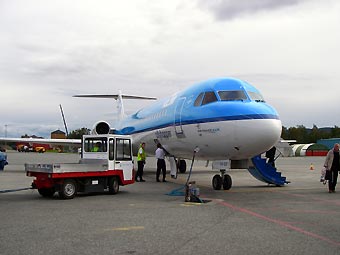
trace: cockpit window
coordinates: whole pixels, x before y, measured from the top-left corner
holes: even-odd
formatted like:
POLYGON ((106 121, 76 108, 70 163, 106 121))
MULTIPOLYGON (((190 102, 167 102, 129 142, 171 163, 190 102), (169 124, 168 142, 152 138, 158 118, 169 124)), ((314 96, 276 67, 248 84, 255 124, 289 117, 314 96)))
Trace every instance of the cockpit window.
POLYGON ((237 91, 219 91, 218 93, 222 101, 236 101, 240 100, 241 101, 246 100, 248 99, 244 91, 239 90, 237 91))
POLYGON ((253 100, 257 102, 265 102, 265 101, 262 95, 256 92, 254 92, 248 91, 249 97, 250 95, 251 100, 253 100))
POLYGON ((217 101, 217 98, 214 92, 210 91, 212 92, 205 92, 204 99, 203 97, 202 105, 203 105, 213 102, 217 101))
POLYGON ((203 91, 202 93, 200 93, 198 97, 196 99, 194 103, 194 106, 200 106, 202 101, 202 99, 204 95, 203 91))

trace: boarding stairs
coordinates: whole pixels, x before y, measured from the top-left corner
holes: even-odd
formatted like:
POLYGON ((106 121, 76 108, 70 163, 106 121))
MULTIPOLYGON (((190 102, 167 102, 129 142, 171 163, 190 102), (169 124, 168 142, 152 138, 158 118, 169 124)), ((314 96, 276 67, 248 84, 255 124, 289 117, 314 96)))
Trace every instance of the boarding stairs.
POLYGON ((251 159, 254 166, 250 166, 248 169, 251 175, 252 175, 257 179, 261 181, 266 183, 271 184, 278 186, 284 186, 284 184, 288 184, 290 182, 286 180, 286 177, 281 176, 281 172, 278 172, 277 169, 270 164, 267 163, 265 158, 261 158, 261 155, 257 155, 259 156, 256 156, 251 159))

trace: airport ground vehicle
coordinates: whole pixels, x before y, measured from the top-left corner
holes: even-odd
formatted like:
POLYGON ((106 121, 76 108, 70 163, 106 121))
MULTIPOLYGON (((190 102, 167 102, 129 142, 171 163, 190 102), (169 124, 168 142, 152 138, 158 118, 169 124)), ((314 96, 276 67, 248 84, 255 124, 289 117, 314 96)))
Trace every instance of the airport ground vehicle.
POLYGON ((44 153, 46 150, 47 149, 43 146, 29 146, 22 144, 18 145, 17 148, 18 152, 35 152, 44 153))
POLYGON ((116 194, 119 190, 119 185, 126 185, 134 183, 134 176, 135 176, 133 164, 131 137, 126 135, 116 135, 107 134, 103 135, 84 135, 82 141, 82 151, 79 163, 28 164, 30 163, 25 164, 26 175, 36 177, 32 184, 33 188, 38 189, 39 194, 45 197, 52 197, 56 191, 60 197, 67 199, 71 199, 79 192, 100 192, 107 190, 112 194, 116 194))

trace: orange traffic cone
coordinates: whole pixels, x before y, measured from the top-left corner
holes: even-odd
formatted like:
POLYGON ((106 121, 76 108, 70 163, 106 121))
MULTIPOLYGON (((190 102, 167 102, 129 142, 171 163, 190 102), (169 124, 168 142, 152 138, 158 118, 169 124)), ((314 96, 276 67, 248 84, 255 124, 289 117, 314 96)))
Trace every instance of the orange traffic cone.
POLYGON ((311 163, 310 168, 310 170, 314 170, 314 166, 313 163, 311 163))

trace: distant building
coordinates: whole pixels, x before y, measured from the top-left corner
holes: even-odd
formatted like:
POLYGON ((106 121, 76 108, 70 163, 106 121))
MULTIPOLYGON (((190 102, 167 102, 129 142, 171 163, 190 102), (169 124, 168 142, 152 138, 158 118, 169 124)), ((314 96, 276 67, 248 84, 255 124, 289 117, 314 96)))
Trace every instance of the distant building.
POLYGON ((312 143, 308 144, 297 144, 293 145, 293 150, 294 156, 326 156, 328 151, 328 149, 325 145, 317 143, 312 143))
POLYGON ((331 138, 329 139, 321 139, 317 141, 318 144, 322 144, 326 146, 327 146, 328 149, 332 149, 335 143, 339 143, 340 145, 340 138, 331 138))
POLYGON ((66 133, 60 130, 56 130, 56 131, 51 132, 51 139, 66 139, 66 133))
POLYGON ((289 157, 294 156, 291 144, 294 143, 296 143, 296 140, 287 140, 281 139, 275 144, 276 150, 277 148, 276 155, 277 157, 278 153, 283 157, 289 157))

